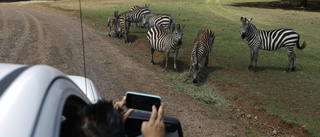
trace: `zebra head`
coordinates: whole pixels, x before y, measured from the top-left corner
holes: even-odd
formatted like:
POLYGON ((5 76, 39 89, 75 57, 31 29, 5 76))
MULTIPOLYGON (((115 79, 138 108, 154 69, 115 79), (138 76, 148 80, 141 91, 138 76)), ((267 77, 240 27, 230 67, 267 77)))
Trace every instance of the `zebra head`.
POLYGON ((142 27, 145 27, 146 24, 149 23, 149 19, 153 16, 155 16, 151 13, 146 13, 148 14, 144 14, 142 18, 142 27))
POLYGON ((196 62, 192 62, 191 66, 192 65, 191 71, 193 72, 193 83, 198 83, 200 75, 201 66, 200 62, 199 64, 197 60, 196 62))
POLYGON ((175 41, 176 40, 178 45, 181 45, 182 44, 183 30, 185 26, 185 25, 184 23, 182 27, 180 27, 180 24, 176 24, 178 25, 175 25, 174 31, 171 33, 173 33, 175 37, 175 41))
POLYGON ((241 25, 240 32, 242 39, 246 38, 247 34, 249 30, 249 24, 251 24, 252 18, 250 19, 245 18, 241 17, 240 19, 242 23, 241 25))

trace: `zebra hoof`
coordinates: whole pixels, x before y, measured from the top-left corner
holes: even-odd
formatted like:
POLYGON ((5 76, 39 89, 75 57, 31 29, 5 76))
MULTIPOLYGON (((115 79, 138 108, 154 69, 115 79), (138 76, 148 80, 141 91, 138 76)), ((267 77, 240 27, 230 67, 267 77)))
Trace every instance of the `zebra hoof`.
POLYGON ((174 71, 177 72, 177 69, 175 67, 174 71))
POLYGON ((296 68, 294 66, 291 70, 291 71, 295 71, 296 68))
POLYGON ((150 61, 150 64, 151 62, 154 66, 155 64, 155 62, 154 61, 150 61))

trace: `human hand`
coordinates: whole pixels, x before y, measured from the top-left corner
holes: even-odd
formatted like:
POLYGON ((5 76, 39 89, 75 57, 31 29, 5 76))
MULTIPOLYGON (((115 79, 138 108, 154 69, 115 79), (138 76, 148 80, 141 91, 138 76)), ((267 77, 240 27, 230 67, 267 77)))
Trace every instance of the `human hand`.
POLYGON ((114 107, 118 112, 121 116, 123 116, 122 120, 123 122, 124 124, 125 122, 134 110, 130 109, 124 114, 123 113, 123 106, 125 105, 126 97, 124 96, 121 101, 115 103, 114 106, 114 107))
POLYGON ((159 108, 159 112, 153 104, 152 108, 152 112, 149 121, 145 121, 143 122, 141 127, 141 131, 144 137, 164 137, 165 133, 164 116, 164 107, 162 104, 159 108))

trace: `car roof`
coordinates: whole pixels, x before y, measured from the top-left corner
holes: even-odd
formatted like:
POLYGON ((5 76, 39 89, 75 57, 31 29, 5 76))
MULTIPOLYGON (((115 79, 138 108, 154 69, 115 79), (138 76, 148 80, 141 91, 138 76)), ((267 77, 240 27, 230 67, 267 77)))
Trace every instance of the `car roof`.
MULTIPOLYGON (((0 116, 0 128, 1 132, 7 132, 1 130, 8 129, 16 129, 20 134, 24 132, 27 137, 33 129, 39 115, 39 112, 42 106, 48 91, 53 81, 57 79, 66 79, 69 81, 71 81, 69 77, 64 74, 60 71, 52 67, 44 65, 39 65, 31 66, 11 64, 4 64, 0 63, 0 107, 1 111, 0 116)), ((75 90, 76 94, 77 95, 88 103, 90 102, 86 95, 76 86, 80 90, 75 90)), ((12 135, 12 131, 8 131, 9 134, 12 135)))

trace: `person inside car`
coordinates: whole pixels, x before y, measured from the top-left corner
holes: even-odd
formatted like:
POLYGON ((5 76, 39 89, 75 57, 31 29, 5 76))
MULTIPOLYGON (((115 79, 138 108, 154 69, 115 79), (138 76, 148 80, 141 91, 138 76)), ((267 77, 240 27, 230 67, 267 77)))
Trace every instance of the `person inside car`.
MULTIPOLYGON (((75 111, 75 113, 70 116, 63 121, 61 125, 60 136, 63 137, 125 137, 124 123, 133 111, 133 110, 129 109, 126 113, 123 114, 123 107, 125 103, 126 98, 124 96, 122 100, 113 104, 112 101, 108 101, 102 100, 95 104, 89 104, 84 107, 79 111, 75 111)), ((142 122, 141 131, 144 137, 164 137, 165 131, 164 120, 163 122, 164 116, 164 109, 163 105, 161 105, 158 112, 155 106, 153 106, 151 115, 149 121, 142 122)))

